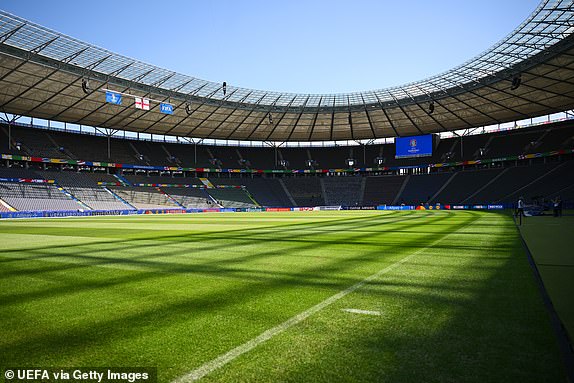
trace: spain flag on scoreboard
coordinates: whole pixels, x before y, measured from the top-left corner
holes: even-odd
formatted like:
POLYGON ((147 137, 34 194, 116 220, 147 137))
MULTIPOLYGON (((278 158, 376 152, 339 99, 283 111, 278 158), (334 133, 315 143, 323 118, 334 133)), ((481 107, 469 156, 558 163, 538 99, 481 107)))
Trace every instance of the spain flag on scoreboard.
POLYGON ((135 97, 135 106, 137 109, 148 110, 150 109, 150 104, 149 99, 137 97, 135 97))

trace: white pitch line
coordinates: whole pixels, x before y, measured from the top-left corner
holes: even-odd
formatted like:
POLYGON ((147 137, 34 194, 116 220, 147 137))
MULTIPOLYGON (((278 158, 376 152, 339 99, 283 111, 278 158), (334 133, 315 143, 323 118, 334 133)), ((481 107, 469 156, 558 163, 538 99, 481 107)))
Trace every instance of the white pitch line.
POLYGON ((342 309, 342 311, 350 313, 359 314, 376 316, 380 316, 382 315, 380 311, 364 310, 360 309, 346 308, 347 309, 342 309))
POLYGON ((229 363, 238 357, 250 351, 256 347, 304 320, 323 309, 362 287, 368 283, 376 279, 389 272, 442 241, 451 235, 468 226, 468 224, 445 236, 434 241, 427 246, 382 269, 374 274, 328 298, 314 306, 294 316, 282 323, 272 328, 265 331, 256 337, 246 342, 206 363, 192 371, 175 379, 172 383, 185 383, 197 381, 205 376, 229 363))

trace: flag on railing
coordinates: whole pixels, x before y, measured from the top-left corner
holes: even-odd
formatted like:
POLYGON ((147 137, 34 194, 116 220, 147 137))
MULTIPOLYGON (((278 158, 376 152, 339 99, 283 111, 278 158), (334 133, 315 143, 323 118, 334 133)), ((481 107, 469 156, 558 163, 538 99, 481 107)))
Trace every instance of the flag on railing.
POLYGON ((135 97, 135 107, 138 109, 149 110, 150 108, 150 104, 149 99, 137 97, 135 97))
POLYGON ((111 91, 106 91, 106 102, 114 104, 121 105, 122 99, 122 95, 119 93, 118 93, 111 91))

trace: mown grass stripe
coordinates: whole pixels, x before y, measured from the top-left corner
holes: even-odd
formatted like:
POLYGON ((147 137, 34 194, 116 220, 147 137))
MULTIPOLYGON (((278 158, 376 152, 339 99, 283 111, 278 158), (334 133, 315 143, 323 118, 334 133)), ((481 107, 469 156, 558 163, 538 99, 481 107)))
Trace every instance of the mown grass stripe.
POLYGON ((336 302, 355 291, 361 288, 370 282, 377 279, 395 269, 430 248, 436 245, 452 235, 471 225, 475 220, 474 218, 471 222, 450 233, 445 235, 394 263, 369 276, 357 283, 324 300, 308 309, 294 316, 280 324, 272 328, 265 331, 256 337, 215 358, 192 371, 174 380, 173 383, 184 383, 196 381, 231 362, 242 355, 252 350, 261 344, 282 333, 288 329, 336 302))

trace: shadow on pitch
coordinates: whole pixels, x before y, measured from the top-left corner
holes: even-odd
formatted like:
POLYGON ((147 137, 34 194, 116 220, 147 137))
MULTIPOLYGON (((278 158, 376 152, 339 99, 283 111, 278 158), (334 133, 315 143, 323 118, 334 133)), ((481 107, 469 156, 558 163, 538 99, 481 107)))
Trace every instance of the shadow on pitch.
MULTIPOLYGON (((304 271, 283 275, 276 275, 272 272, 257 279, 249 279, 251 283, 238 285, 222 294, 218 292, 197 297, 184 297, 176 302, 164 302, 157 307, 146 309, 120 317, 66 329, 65 333, 52 333, 29 337, 0 347, 0 352, 4 355, 14 355, 13 362, 30 361, 39 357, 39 353, 71 353, 93 345, 112 344, 114 340, 140 336, 140 329, 148 327, 149 323, 154 323, 154 328, 170 327, 176 323, 188 322, 197 316, 210 315, 215 308, 221 310, 249 301, 253 301, 261 297, 301 288, 323 289, 323 295, 328 296, 356 282, 347 278, 332 278, 339 273, 352 273, 353 269, 370 261, 386 264, 381 259, 381 253, 375 250, 370 252, 345 259, 334 258, 329 264, 317 267, 310 265, 304 271)), ((444 231, 410 241, 405 241, 404 245, 414 246, 414 242, 427 243, 448 235, 451 231, 474 222, 479 217, 469 214, 466 219, 461 221, 454 227, 445 227, 444 231)), ((399 247, 388 249, 389 253, 400 257, 405 251, 399 247)), ((141 281, 157 277, 154 272, 141 276, 141 281)), ((207 273, 221 273, 221 269, 212 265, 207 273)), ((96 283, 94 288, 100 288, 103 284, 96 283)), ((281 312, 288 317, 294 313, 281 312)), ((439 221, 448 217, 443 216, 435 219, 439 221)), ((129 283, 127 276, 121 283, 129 283)), ((296 307, 297 312, 307 307, 296 307)), ((113 281, 108 281, 111 285, 116 286, 113 281)), ((88 283, 85 289, 91 289, 88 283)), ((60 290, 59 293, 68 293, 60 290)))

